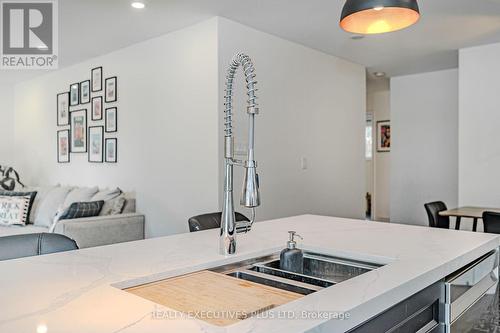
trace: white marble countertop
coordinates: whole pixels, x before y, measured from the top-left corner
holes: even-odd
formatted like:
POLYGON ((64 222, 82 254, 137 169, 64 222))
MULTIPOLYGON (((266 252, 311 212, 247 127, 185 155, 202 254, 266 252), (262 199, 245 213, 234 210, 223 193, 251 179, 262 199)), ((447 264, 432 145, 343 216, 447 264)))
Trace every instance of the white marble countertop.
POLYGON ((248 235, 238 235, 238 254, 227 258, 218 255, 218 230, 177 235, 58 254, 0 262, 0 332, 11 333, 106 333, 231 332, 341 332, 353 327, 428 286, 500 245, 499 239, 496 235, 325 217, 306 215, 257 223, 248 235), (163 318, 166 308, 120 290, 112 285, 125 286, 131 281, 143 282, 186 273, 271 253, 284 247, 287 238, 287 230, 295 230, 305 238, 300 247, 341 256, 389 263, 378 269, 271 310, 275 315, 293 311, 310 314, 329 312, 350 313, 348 320, 313 318, 248 319, 225 328, 216 327, 198 320, 182 318, 163 318))

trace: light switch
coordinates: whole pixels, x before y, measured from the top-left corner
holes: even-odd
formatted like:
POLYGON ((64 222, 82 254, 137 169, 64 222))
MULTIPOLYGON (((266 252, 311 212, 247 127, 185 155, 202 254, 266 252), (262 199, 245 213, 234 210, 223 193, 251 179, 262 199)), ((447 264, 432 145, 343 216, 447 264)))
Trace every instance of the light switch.
POLYGON ((303 170, 307 170, 308 166, 308 165, 307 161, 308 162, 306 157, 301 157, 301 169, 303 170))

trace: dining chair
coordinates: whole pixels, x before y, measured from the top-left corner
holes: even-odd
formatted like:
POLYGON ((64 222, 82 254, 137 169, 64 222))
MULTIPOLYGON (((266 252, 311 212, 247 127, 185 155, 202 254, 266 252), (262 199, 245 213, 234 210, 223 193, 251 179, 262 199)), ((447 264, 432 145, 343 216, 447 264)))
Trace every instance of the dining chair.
POLYGON ((424 205, 428 216, 429 222, 430 227, 438 228, 442 228, 449 229, 450 225, 450 217, 440 216, 439 213, 448 209, 445 203, 440 201, 435 202, 427 203, 424 205))
MULTIPOLYGON (((215 213, 204 214, 192 217, 188 221, 190 232, 193 232, 205 230, 217 228, 221 228, 220 227, 222 216, 222 212, 217 212, 215 213)), ((235 216, 236 222, 248 222, 250 221, 247 217, 240 213, 235 212, 235 216)))
POLYGON ((33 234, 25 234, 0 237, 0 261, 20 258, 47 254, 73 250, 77 250, 78 247, 75 241, 63 235, 50 233, 37 233, 33 234))
POLYGON ((500 234, 500 213, 485 211, 487 212, 483 212, 483 214, 484 232, 489 233, 491 233, 500 234))

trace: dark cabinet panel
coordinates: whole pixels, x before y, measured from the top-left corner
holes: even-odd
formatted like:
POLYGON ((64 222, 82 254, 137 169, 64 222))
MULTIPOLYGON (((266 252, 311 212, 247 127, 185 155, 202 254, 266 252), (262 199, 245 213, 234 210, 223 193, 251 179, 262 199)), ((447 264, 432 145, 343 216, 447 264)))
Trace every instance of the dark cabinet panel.
POLYGON ((410 297, 350 331, 348 333, 412 333, 416 332, 421 333, 442 333, 444 329, 440 322, 443 315, 441 312, 444 293, 444 286, 442 282, 438 282, 410 297))

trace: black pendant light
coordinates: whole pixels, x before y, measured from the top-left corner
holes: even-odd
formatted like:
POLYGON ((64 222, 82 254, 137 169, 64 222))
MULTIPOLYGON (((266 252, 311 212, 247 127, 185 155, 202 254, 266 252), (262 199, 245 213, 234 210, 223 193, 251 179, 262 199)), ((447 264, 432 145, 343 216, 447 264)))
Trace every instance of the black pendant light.
POLYGON ((416 0, 347 0, 343 8, 340 25, 347 32, 358 34, 377 34, 401 30, 414 24, 419 20, 420 16, 419 8, 416 0))

